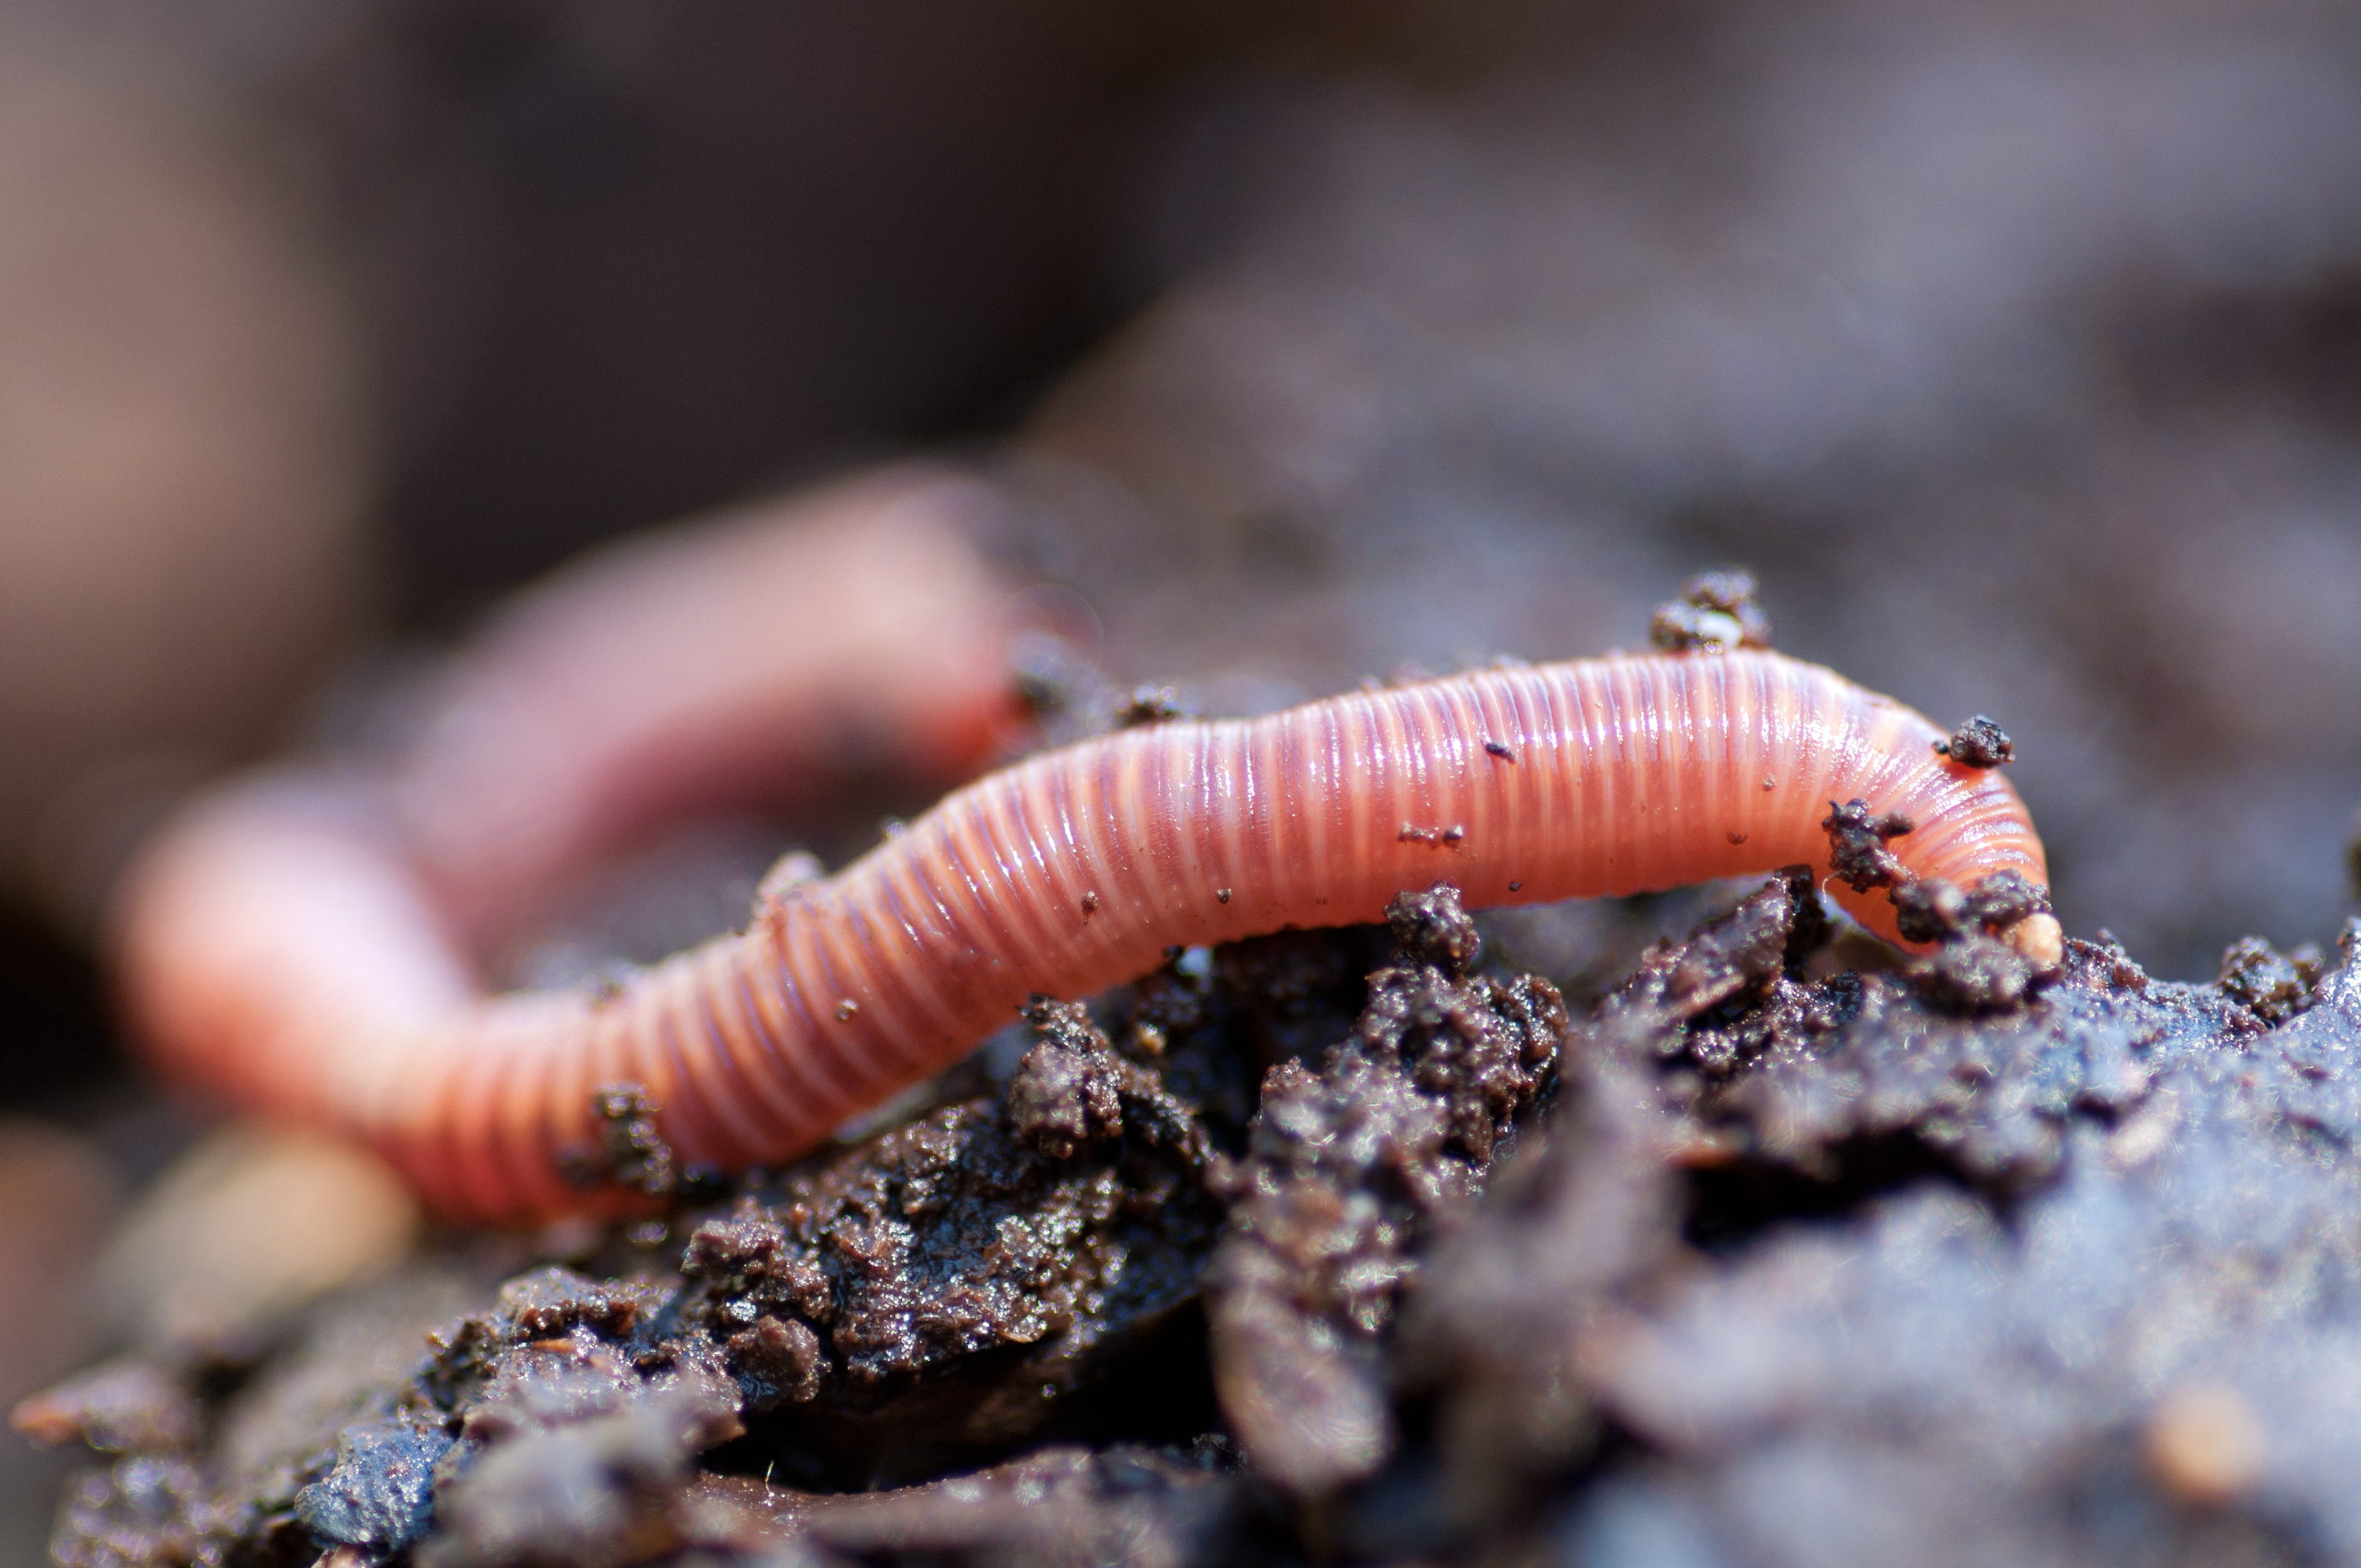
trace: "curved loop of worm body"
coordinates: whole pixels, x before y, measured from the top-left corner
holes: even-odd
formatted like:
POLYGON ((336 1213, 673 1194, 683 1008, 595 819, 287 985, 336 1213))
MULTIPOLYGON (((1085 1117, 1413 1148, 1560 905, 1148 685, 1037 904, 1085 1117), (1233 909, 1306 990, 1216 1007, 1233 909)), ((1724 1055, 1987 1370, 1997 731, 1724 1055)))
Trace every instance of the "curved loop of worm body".
MULTIPOLYGON (((561 1157, 592 1144, 597 1086, 637 1081, 662 1105, 661 1130, 682 1158, 734 1168, 785 1159, 818 1144, 847 1117, 960 1058, 1037 992, 1077 997, 1147 972, 1175 945, 1213 944, 1292 927, 1374 922, 1395 894, 1451 880, 1473 907, 1625 894, 1829 860, 1828 803, 1856 799, 1916 825, 1891 846, 1908 873, 1967 885, 2004 870, 2047 887, 2043 847, 2008 783, 1937 754, 1940 731, 1917 714, 1817 667, 1770 652, 1631 654, 1473 674, 1332 698, 1253 720, 1162 723, 1046 753, 972 783, 840 872, 768 894, 748 929, 672 958, 614 993, 472 996, 412 867, 318 807, 252 794, 202 813, 153 859, 141 896, 154 929, 216 931, 207 1007, 148 1010, 155 1048, 260 1105, 351 1129, 390 1157, 447 1215, 515 1222, 584 1205, 559 1176, 561 1157)), ((1873 930, 1896 937, 1891 904, 1839 887, 1835 895, 1873 930)), ((2030 955, 2055 962, 2058 924, 2037 914, 2011 934, 2030 955)))

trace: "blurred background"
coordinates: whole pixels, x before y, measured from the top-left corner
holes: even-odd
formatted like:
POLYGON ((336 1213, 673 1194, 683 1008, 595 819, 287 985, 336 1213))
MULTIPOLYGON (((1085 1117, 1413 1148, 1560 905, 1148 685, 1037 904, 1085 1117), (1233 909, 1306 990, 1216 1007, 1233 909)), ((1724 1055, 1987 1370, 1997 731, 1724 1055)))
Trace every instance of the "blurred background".
MULTIPOLYGON (((2035 3, 1396 0, 1112 6, 1048 0, 0 0, 0 1053, 9 1068, 0 1165, 0 1391, 13 1398, 90 1352, 89 1262, 121 1203, 188 1135, 137 1088, 113 1037, 91 946, 109 879, 154 816, 198 781, 321 730, 532 576, 600 539, 913 451, 956 456, 1011 498, 1005 569, 1071 591, 1117 678, 1179 682, 1208 707, 1251 711, 1398 671, 1639 644, 1650 607, 1697 566, 1737 560, 1759 572, 1781 643, 1950 722, 1982 710, 2011 730, 2070 933, 2111 929, 2156 973, 2206 979, 2233 938, 2331 941, 2350 905, 2345 861, 2361 763, 2361 9, 2305 0, 2035 3)), ((38 1562, 56 1467, 10 1447, 0 1458, 0 1563, 38 1562)))

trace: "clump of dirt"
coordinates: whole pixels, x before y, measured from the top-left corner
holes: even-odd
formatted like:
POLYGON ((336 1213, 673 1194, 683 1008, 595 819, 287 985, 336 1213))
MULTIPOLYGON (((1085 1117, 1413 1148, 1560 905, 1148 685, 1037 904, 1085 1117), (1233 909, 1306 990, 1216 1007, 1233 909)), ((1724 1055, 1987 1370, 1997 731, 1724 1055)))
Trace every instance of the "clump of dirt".
POLYGON ((1395 1443, 1379 1362, 1389 1332, 1424 1244, 1468 1212, 1495 1158, 1512 1145, 1521 1120, 1550 1085, 1568 1016, 1557 992, 1543 979, 1468 977, 1481 944, 1454 887, 1397 898, 1389 917, 1404 961, 1369 976, 1369 1002, 1352 1035, 1312 1067, 1289 1059, 1267 1076, 1246 1156, 1229 1169, 1230 1224, 1208 1280, 1213 1360, 1224 1409, 1257 1473, 1293 1492, 1316 1496, 1377 1470, 1395 1443))
POLYGON ((1962 766, 1981 770, 1994 768, 2014 760, 2014 741, 1993 719, 1978 714, 1959 726, 1947 740, 1935 742, 1933 750, 1962 766))
POLYGON ((1970 891, 1939 878, 1919 878, 1892 888, 1888 895, 1897 911, 1897 929, 1907 941, 1938 943, 1953 940, 1979 928, 1987 933, 2002 932, 2033 915, 2049 913, 2050 905, 2047 892, 2013 871, 2004 870, 1987 876, 1970 891))
POLYGON ((1822 825, 1830 840, 1830 875, 1861 892, 1884 887, 1896 910, 1896 928, 1906 941, 1936 944, 1935 950, 1912 964, 1909 977, 1923 996, 1950 1012, 2006 1012, 2018 1006, 2052 974, 1998 936, 2027 917, 2048 911, 2048 893, 2013 872, 1994 872, 1967 891, 1940 879, 1916 879, 1885 845, 1916 830, 1914 822, 1903 813, 1872 814, 1863 799, 1832 804, 1822 825))
POLYGON ((594 1094, 594 1110, 600 1135, 596 1152, 569 1163, 565 1174, 572 1184, 585 1188, 611 1185, 647 1198, 689 1201, 712 1199, 723 1185, 721 1174, 709 1167, 681 1165, 657 1128, 658 1106, 642 1084, 622 1083, 600 1087, 594 1094))
POLYGON ((1906 869, 1886 846, 1889 840, 1914 832, 1916 824, 1905 815, 1894 812, 1872 816, 1865 801, 1858 798, 1843 803, 1831 802, 1830 813, 1822 825, 1830 839, 1830 872, 1858 893, 1879 887, 1892 887, 1909 880, 1906 869))
POLYGON ((2248 936, 2225 949, 2216 984, 2223 994, 2246 1007, 2262 1025, 2272 1026, 2285 1022, 2314 1004, 2325 963, 2317 945, 2305 943, 2290 954, 2282 954, 2263 938, 2248 936))
MULTIPOLYGON (((1657 949, 1593 1021, 1590 1045, 1650 1073, 1697 1199, 1688 1228, 1694 1239, 1720 1245, 1784 1215, 1848 1204, 1861 1187, 1927 1175, 1961 1182, 2002 1202, 2054 1177, 2072 1112, 2120 1107, 2145 1085, 2121 1042, 2091 1031, 2072 1010, 2016 1000, 2009 1008, 1961 1010, 1921 969, 1812 977, 1808 970, 1831 933, 1807 868, 1794 868, 1680 944, 1657 949)), ((1943 950, 1979 953, 1998 944, 1968 938, 1943 950)))
MULTIPOLYGON (((1036 1040, 999 1093, 942 1107, 842 1155, 751 1190, 690 1232, 674 1321, 718 1344, 741 1388, 748 1418, 791 1415, 797 1429, 827 1435, 829 1464, 790 1466, 799 1480, 861 1479, 915 1471, 1027 1435, 1114 1350, 1144 1343, 1165 1320, 1191 1302, 1224 1213, 1208 1177, 1215 1145, 1199 1107, 1175 1095, 1154 1068, 1119 1054, 1081 1005, 1035 999, 1027 1014, 1036 1040), (842 1461, 857 1453, 864 1470, 846 1477, 842 1461)), ((1176 985, 1154 992, 1169 1028, 1176 985)))
POLYGON ((1678 599, 1657 606, 1651 617, 1650 634, 1653 645, 1668 651, 1773 646, 1773 628, 1757 600, 1759 586, 1753 574, 1740 568, 1725 567, 1697 574, 1683 584, 1678 599))
POLYGON ((1778 1042, 1724 1077, 1675 1075, 1653 1104, 1631 1092, 1679 1043, 1665 1014, 1605 1014, 1569 1059, 1586 1063, 1547 1133, 1497 1180, 1484 1213, 1437 1256, 1405 1350, 1422 1374, 1436 1443, 1424 1467, 1400 1466, 1384 1519, 1423 1520, 1425 1551, 1486 1562, 1546 1548, 1576 1564, 1657 1560, 2015 1562, 2355 1562, 2361 1541, 2340 1472, 2355 1452, 2350 1355, 2356 1269, 2361 991, 2348 957, 2311 1010, 2258 1037, 2214 989, 2153 982, 2116 948, 2073 942, 2062 982, 2016 1014, 1950 1017, 1877 976, 1862 977, 1859 1008, 1778 1042), (2187 1442, 2193 1409, 2224 1442, 2187 1442), (1726 1135, 1698 1149, 1697 1124, 1726 1135))

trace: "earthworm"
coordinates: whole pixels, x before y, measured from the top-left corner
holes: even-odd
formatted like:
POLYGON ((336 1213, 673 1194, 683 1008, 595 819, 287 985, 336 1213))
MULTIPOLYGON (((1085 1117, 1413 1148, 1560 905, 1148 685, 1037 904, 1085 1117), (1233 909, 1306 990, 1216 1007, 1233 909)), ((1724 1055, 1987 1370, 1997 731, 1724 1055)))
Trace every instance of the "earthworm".
MULTIPOLYGON (((477 995, 414 860, 358 827, 332 794, 246 791, 197 814, 158 850, 134 896, 127 966, 148 1042, 170 1062, 258 1106, 346 1128, 379 1147, 446 1216, 490 1222, 533 1220, 591 1202, 560 1177, 563 1160, 595 1143, 594 1096, 604 1084, 637 1083, 661 1106, 660 1129, 680 1158, 732 1168, 783 1160, 818 1144, 847 1117, 957 1059, 1036 993, 1084 995, 1152 970, 1173 946, 1224 943, 1287 927, 1374 922, 1395 894, 1450 880, 1473 907, 1632 893, 1805 863, 1828 867, 1830 804, 1858 800, 1914 825, 1890 846, 1907 874, 1966 885, 2004 870, 2046 887, 2044 852, 2015 792, 1999 775, 1938 754, 1936 726, 1820 667, 1762 651, 1638 653, 1481 672, 1334 697, 1253 720, 1165 721, 1040 754, 971 783, 835 875, 767 887, 747 928, 664 960, 613 991, 477 995)), ((1838 885, 1834 894, 1871 928, 1899 940, 1891 903, 1838 885)), ((2010 933, 2030 957, 2055 963, 2059 927, 2045 913, 2010 933)))
POLYGON ((423 707, 431 717, 387 771, 382 795, 437 910, 473 948, 489 948, 532 924, 586 867, 688 813, 794 806, 796 787, 820 772, 884 764, 940 784, 967 775, 990 757, 1016 717, 1007 674, 1005 590, 970 543, 1001 504, 983 484, 914 464, 866 475, 784 507, 760 508, 637 538, 597 553, 519 598, 466 650, 423 707))

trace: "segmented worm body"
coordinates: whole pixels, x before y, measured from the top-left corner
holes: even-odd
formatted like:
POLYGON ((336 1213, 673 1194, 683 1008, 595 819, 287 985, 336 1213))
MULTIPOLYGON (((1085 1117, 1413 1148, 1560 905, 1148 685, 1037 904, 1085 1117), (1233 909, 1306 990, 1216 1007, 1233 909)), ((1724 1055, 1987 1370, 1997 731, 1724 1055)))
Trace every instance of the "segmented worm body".
MULTIPOLYGON (((448 1215, 513 1222, 582 1204, 559 1176, 561 1156, 591 1145, 596 1088, 636 1081, 662 1106, 662 1132, 682 1157, 741 1168, 810 1148, 846 1117, 954 1060, 1038 992, 1080 996, 1152 970, 1173 945, 1220 943, 1283 928, 1375 921, 1395 894, 1452 880, 1473 907, 1636 892, 1829 859, 1828 805, 1858 798, 1916 825, 1891 846, 1910 873, 1968 884, 2004 870, 2046 886, 2044 852, 2020 802, 2003 778, 1938 755, 1932 723, 1821 668, 1764 652, 1634 654, 1483 672, 1335 697, 1254 720, 1164 722, 1043 754, 972 783, 836 875, 773 891, 746 930, 672 958, 614 993, 475 996, 412 867, 319 806, 252 795, 202 817, 163 851, 147 894, 161 925, 236 930, 241 951, 218 953, 211 1017, 149 1017, 156 1047, 258 1103, 350 1128, 381 1149, 448 1215)), ((1872 929, 1896 935, 1884 897, 1835 892, 1872 929)), ((2056 947, 2056 923, 2044 915, 2020 927, 2020 945, 2056 947)))

